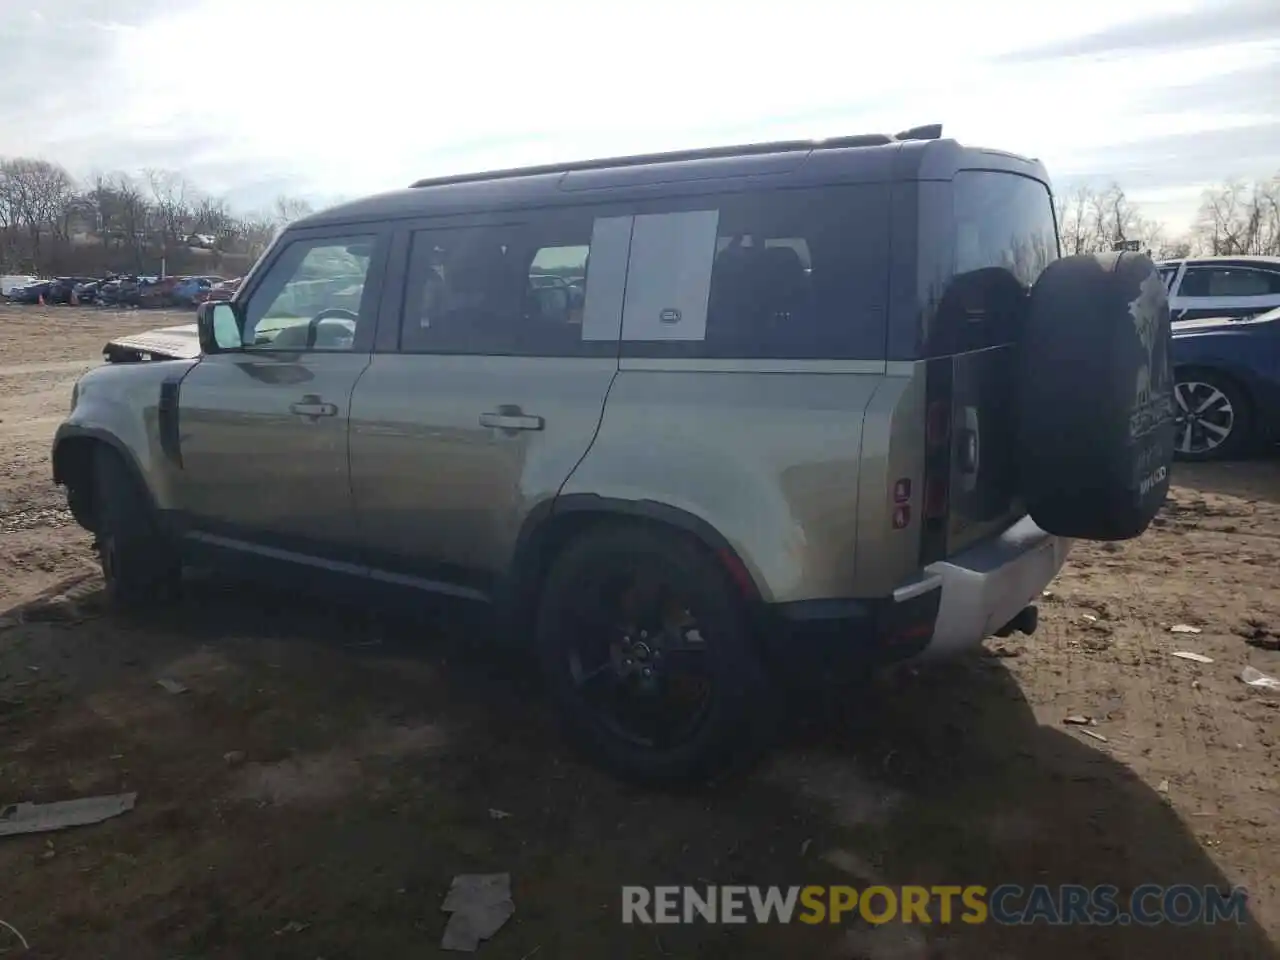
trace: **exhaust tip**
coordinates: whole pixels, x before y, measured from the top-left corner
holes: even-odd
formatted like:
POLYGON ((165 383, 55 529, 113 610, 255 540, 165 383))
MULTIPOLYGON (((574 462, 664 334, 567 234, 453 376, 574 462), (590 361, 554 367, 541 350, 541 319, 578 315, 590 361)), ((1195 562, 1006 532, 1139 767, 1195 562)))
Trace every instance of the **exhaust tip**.
POLYGON ((1027 605, 1018 614, 996 632, 994 636, 1002 638, 1007 637, 1016 632, 1028 635, 1034 634, 1038 627, 1038 607, 1034 605, 1027 605))

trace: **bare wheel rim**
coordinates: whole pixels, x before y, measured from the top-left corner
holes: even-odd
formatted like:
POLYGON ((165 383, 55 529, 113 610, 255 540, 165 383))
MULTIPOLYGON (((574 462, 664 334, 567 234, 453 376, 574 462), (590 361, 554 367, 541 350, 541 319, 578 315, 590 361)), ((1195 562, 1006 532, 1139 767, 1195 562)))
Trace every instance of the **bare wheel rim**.
POLYGON ((1206 454, 1220 447, 1233 433, 1235 422, 1235 410, 1228 396, 1216 385, 1199 381, 1186 381, 1175 384, 1174 393, 1178 408, 1175 420, 1175 443, 1177 451, 1184 454, 1206 454))

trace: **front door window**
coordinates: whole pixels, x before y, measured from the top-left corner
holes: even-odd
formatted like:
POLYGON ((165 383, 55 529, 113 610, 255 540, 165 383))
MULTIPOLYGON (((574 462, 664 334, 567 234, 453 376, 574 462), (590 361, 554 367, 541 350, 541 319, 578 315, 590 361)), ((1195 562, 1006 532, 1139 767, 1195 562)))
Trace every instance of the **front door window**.
POLYGON ((251 350, 324 351, 352 350, 358 324, 372 322, 365 296, 366 279, 375 240, 374 236, 293 242, 270 267, 262 283, 253 292, 245 308, 244 345, 251 350))

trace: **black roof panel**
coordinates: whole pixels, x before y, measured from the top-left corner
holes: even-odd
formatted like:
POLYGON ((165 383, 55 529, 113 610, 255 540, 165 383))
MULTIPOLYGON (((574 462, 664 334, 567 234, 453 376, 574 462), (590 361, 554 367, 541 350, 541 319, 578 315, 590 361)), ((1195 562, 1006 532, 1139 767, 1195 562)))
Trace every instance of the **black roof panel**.
POLYGON ((951 179, 960 168, 1003 169, 1048 181, 1042 163, 1006 153, 967 147, 948 139, 896 139, 876 134, 823 141, 793 141, 532 167, 420 180, 417 185, 342 204, 296 221, 289 229, 569 204, 598 199, 607 191, 609 201, 639 200, 646 197, 770 188, 810 187, 841 183, 864 183, 951 179))

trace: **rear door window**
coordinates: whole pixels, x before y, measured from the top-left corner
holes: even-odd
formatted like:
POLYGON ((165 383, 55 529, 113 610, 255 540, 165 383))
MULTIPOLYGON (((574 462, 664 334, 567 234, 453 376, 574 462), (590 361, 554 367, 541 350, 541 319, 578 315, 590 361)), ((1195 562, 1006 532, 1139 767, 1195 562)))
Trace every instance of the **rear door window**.
POLYGON ((412 237, 408 290, 403 314, 401 349, 406 352, 505 354, 513 352, 521 311, 521 273, 514 251, 516 231, 508 226, 418 231, 412 237))
POLYGON ((456 227, 416 230, 411 235, 407 286, 400 331, 400 352, 508 356, 582 357, 616 355, 632 218, 597 217, 590 209, 539 212, 521 222, 498 226, 456 227))

